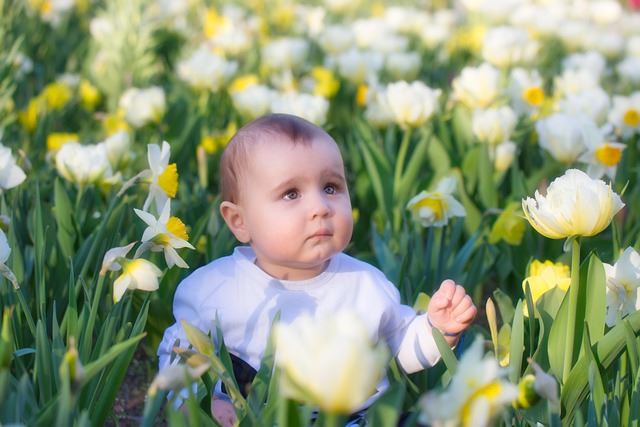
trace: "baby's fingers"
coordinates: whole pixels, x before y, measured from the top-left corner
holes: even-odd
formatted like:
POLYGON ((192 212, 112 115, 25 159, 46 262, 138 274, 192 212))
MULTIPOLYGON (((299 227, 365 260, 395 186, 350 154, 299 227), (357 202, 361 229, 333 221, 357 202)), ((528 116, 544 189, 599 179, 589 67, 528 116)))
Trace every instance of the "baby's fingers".
POLYGON ((477 313, 477 311, 476 307, 472 304, 469 306, 461 313, 457 315, 456 314, 455 320, 459 323, 464 324, 468 324, 472 322, 475 317, 477 313))

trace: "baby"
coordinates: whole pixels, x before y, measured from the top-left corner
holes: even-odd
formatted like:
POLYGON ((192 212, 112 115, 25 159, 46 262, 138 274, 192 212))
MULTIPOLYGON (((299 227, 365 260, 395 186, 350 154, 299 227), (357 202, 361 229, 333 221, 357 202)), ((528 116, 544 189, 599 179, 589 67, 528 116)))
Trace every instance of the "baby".
MULTIPOLYGON (((182 319, 204 331, 213 331, 218 318, 226 345, 233 358, 253 371, 259 368, 274 317, 280 312, 280 322, 291 322, 303 314, 321 315, 347 308, 358 313, 365 323, 373 340, 385 340, 403 370, 410 373, 432 366, 441 357, 431 333, 433 327, 439 329, 452 347, 460 335, 474 320, 476 309, 463 287, 447 279, 434 294, 424 315, 416 315, 412 308, 401 304, 398 290, 377 268, 342 253, 351 238, 353 226, 352 212, 342 157, 335 141, 321 128, 298 117, 282 114, 273 114, 258 119, 241 128, 226 147, 221 160, 221 215, 236 238, 245 245, 237 247, 232 255, 218 259, 198 269, 181 282, 176 291, 173 310, 176 323, 166 330, 158 351, 161 369, 169 364, 173 347, 177 339, 182 347, 189 344, 179 323, 182 319)), ((224 426, 231 426, 235 420, 233 406, 218 390, 212 401, 212 414, 224 426)), ((384 382, 377 393, 363 406, 371 404, 384 387, 384 382)))

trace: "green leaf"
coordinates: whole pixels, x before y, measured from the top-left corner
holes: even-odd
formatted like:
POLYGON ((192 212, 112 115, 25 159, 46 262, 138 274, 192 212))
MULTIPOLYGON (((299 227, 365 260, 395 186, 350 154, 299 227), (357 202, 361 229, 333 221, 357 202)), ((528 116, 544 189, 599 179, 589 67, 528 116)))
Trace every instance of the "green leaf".
POLYGON ((366 415, 367 425, 374 426, 397 426, 399 417, 402 412, 403 404, 406 393, 406 387, 401 383, 395 383, 390 386, 388 390, 384 392, 368 410, 366 415))
POLYGON ((509 378, 512 383, 517 384, 521 374, 524 348, 524 324, 522 304, 522 300, 519 300, 515 310, 511 331, 510 351, 509 360, 509 378))
MULTIPOLYGON (((604 335, 606 311, 606 278, 604 268, 601 262, 597 256, 592 255, 589 261, 587 274, 584 278, 586 285, 585 320, 589 327, 589 331, 591 335, 591 344, 599 339, 604 335)), ((581 274, 581 280, 584 275, 581 274)))
POLYGON ((498 207, 497 187, 493 179, 493 164, 489 158, 488 147, 483 145, 480 148, 478 159, 479 165, 478 164, 479 196, 481 201, 485 208, 494 208, 498 207))
POLYGON ((457 364, 458 362, 456 357, 449 345, 440 331, 436 328, 432 328, 431 332, 435 341, 444 363, 450 375, 453 376, 457 369, 457 364))
POLYGON ((64 256, 67 260, 74 256, 74 246, 76 237, 76 233, 73 221, 74 215, 74 210, 68 196, 60 179, 56 178, 54 185, 54 215, 57 225, 57 239, 62 252, 64 256))
POLYGON ((554 375, 559 379, 563 378, 564 358, 566 338, 566 330, 568 326, 569 294, 568 291, 565 295, 553 321, 549 334, 547 352, 550 368, 554 375))
POLYGON ((513 319, 515 311, 513 305, 511 298, 505 293, 501 289, 497 289, 493 291, 493 296, 495 300, 499 310, 501 318, 503 323, 511 323, 513 319))
POLYGON ((465 179, 459 169, 453 169, 453 174, 457 179, 458 183, 457 187, 460 200, 466 211, 465 222, 465 229, 469 235, 477 231, 482 221, 482 214, 465 191, 465 179))
POLYGON ((631 368, 631 373, 633 378, 636 378, 638 375, 640 359, 640 353, 638 347, 638 342, 633 330, 625 318, 621 323, 624 325, 626 344, 628 355, 629 364, 631 368))

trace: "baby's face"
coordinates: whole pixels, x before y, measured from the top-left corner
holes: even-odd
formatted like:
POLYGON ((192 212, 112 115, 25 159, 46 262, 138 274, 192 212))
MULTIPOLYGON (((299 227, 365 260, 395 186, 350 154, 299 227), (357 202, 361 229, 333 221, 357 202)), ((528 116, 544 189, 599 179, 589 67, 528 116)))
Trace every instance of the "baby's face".
POLYGON ((333 141, 318 137, 309 145, 297 144, 276 139, 260 143, 251 148, 247 166, 239 182, 240 198, 239 203, 250 238, 250 243, 256 254, 258 266, 275 278, 291 280, 301 280, 313 277, 323 271, 331 257, 345 248, 351 237, 353 226, 352 214, 348 190, 344 174, 344 166, 339 150, 333 141))

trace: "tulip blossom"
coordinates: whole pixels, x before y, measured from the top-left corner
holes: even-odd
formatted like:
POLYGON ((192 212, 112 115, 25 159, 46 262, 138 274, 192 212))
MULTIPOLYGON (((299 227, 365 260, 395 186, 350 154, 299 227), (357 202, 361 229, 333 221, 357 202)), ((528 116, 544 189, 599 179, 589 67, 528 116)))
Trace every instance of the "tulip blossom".
POLYGON ((195 249, 188 241, 188 236, 185 224, 178 218, 174 216, 170 216, 170 200, 168 200, 162 210, 160 215, 157 220, 152 214, 136 209, 134 211, 148 226, 143 233, 142 240, 143 244, 136 253, 136 257, 140 255, 148 245, 152 251, 163 251, 168 267, 170 268, 176 265, 182 268, 188 268, 187 263, 177 254, 176 249, 187 247, 188 248, 195 249))
POLYGON ((623 317, 640 309, 640 295, 637 290, 640 286, 640 255, 632 247, 628 247, 613 266, 603 262, 606 278, 606 293, 607 305, 606 322, 608 326, 613 326, 623 317))
POLYGON ((421 422, 436 427, 465 426, 488 426, 502 412, 503 408, 518 397, 518 388, 504 379, 506 372, 500 368, 493 355, 483 355, 483 340, 478 337, 462 356, 458 364, 457 369, 446 390, 442 392, 429 392, 420 400, 421 414, 421 422))
POLYGON ((324 411, 337 414, 348 414, 358 409, 376 390, 376 386, 383 375, 388 361, 388 352, 384 344, 373 344, 366 327, 360 318, 352 312, 338 312, 325 317, 315 318, 303 315, 290 324, 280 323, 275 326, 276 365, 282 370, 281 383, 281 391, 287 397, 317 406, 324 411))
POLYGON ((138 128, 150 123, 157 123, 164 115, 166 108, 166 103, 164 90, 160 87, 155 86, 143 89, 131 88, 124 92, 119 102, 119 106, 124 110, 125 117, 128 123, 138 128))
POLYGON ((26 176, 24 172, 17 164, 11 153, 11 149, 0 143, 0 191, 12 188, 20 184, 25 180, 26 176))
POLYGON ((536 131, 538 135, 540 147, 549 152, 553 158, 563 163, 568 164, 575 162, 578 158, 586 149, 587 140, 601 137, 600 131, 593 120, 584 115, 571 115, 563 113, 556 113, 546 118, 541 120, 536 123, 536 131))
POLYGON ((471 109, 488 107, 500 96, 500 72, 490 64, 485 63, 477 67, 466 67, 461 71, 460 75, 453 80, 453 98, 471 109))
POLYGON ((506 106, 497 108, 477 109, 473 112, 472 121, 472 130, 475 136, 482 142, 490 145, 495 146, 509 140, 516 125, 517 119, 516 115, 510 107, 506 106))
POLYGON ((441 180, 433 192, 423 191, 411 199, 407 205, 407 209, 412 213, 413 219, 425 227, 441 227, 447 225, 451 217, 464 217, 466 214, 464 207, 451 195, 455 191, 456 183, 454 178, 449 177, 441 180))
MULTIPOLYGON (((570 285, 571 281, 570 271, 568 266, 559 262, 555 263, 549 260, 542 262, 534 259, 529 266, 529 275, 523 280, 522 285, 523 293, 526 293, 526 287, 529 286, 530 291, 534 307, 543 294, 557 287, 566 293, 570 285)), ((529 316, 527 304, 523 306, 524 315, 529 316)))
POLYGON ((223 57, 218 55, 211 51, 209 47, 202 45, 190 56, 177 64, 177 75, 195 89, 217 91, 237 69, 237 63, 228 61, 223 57))
POLYGON ((577 236, 592 236, 599 233, 610 224, 613 217, 624 205, 619 196, 603 181, 593 179, 583 172, 576 169, 568 169, 564 175, 555 179, 548 187, 546 196, 541 195, 536 189, 535 198, 528 197, 522 201, 523 210, 528 221, 540 234, 553 239, 559 239, 577 236))
POLYGON ((89 145, 85 145, 75 142, 66 142, 56 154, 55 161, 57 171, 63 177, 69 181, 81 186, 97 183, 103 179, 111 177, 112 171, 107 155, 105 144, 89 145))
POLYGON ((401 81, 387 85, 386 96, 389 108, 393 116, 396 123, 403 127, 409 127, 413 128, 421 126, 427 122, 438 109, 438 100, 442 90, 430 88, 420 81, 415 81, 411 83, 401 81))

